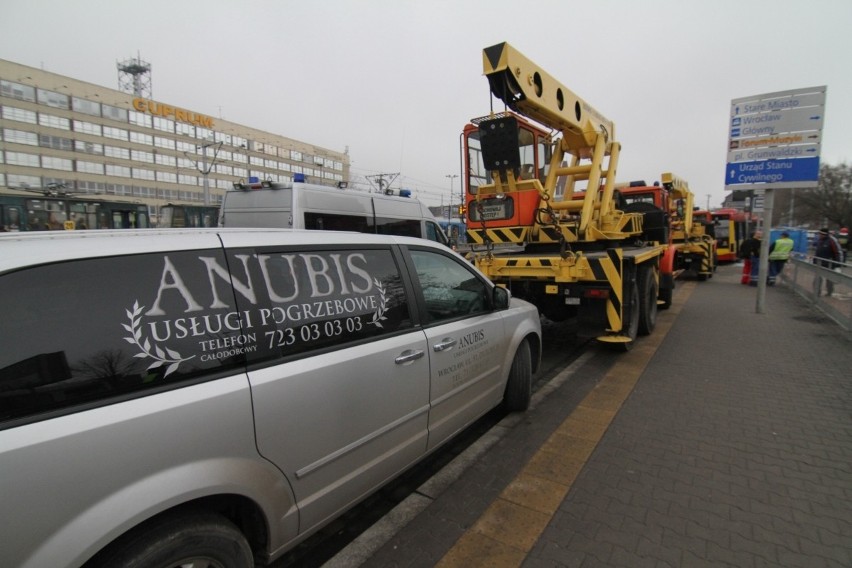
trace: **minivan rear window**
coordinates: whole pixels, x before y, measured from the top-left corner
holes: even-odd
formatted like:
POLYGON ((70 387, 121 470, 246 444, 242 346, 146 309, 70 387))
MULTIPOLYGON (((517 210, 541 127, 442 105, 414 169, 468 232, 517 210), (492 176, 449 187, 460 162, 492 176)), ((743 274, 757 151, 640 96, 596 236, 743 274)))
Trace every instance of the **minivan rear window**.
POLYGON ((221 249, 124 256, 71 261, 23 269, 0 277, 0 422, 98 401, 205 378, 226 369, 243 366, 246 345, 221 249))

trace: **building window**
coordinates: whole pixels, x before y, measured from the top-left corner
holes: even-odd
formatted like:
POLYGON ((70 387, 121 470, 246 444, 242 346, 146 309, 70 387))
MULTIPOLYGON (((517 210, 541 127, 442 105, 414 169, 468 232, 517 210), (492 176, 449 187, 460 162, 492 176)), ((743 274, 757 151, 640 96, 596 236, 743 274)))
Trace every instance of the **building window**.
POLYGON ((16 174, 7 174, 7 185, 11 188, 17 187, 24 188, 41 188, 41 181, 40 177, 36 176, 16 174))
POLYGON ((205 139, 212 138, 213 134, 211 130, 201 127, 196 127, 196 132, 195 136, 199 139, 205 139))
POLYGON ((79 160, 78 159, 76 163, 77 167, 77 172, 84 173, 104 175, 104 166, 103 164, 79 160))
POLYGON ((56 116, 43 113, 39 113, 39 125, 54 128, 65 130, 70 130, 70 120, 66 118, 56 116))
POLYGON ((156 171, 156 177, 157 181, 172 183, 177 183, 177 174, 170 172, 156 171))
POLYGON ((4 106, 2 108, 2 116, 4 119, 11 120, 33 124, 37 124, 37 116, 35 112, 14 107, 4 106))
POLYGON ((97 124, 92 123, 83 121, 74 120, 72 124, 73 124, 73 130, 76 132, 94 135, 97 136, 101 136, 102 134, 101 126, 97 124))
POLYGON ((74 149, 79 152, 83 152, 91 154, 104 155, 104 149, 103 145, 95 143, 78 140, 74 140, 74 149))
POLYGON ((130 152, 128 149, 110 146, 104 146, 104 155, 113 158, 130 159, 130 152))
POLYGON ((119 108, 105 104, 102 104, 103 117, 123 122, 128 122, 128 111, 125 109, 119 108))
POLYGON ((130 137, 130 141, 134 143, 150 146, 153 145, 154 139, 152 135, 145 134, 138 132, 132 131, 129 133, 130 137))
POLYGON ((67 172, 74 172, 74 165, 72 161, 64 158, 55 158, 51 156, 41 156, 41 167, 50 170, 61 170, 67 172))
POLYGON ((129 120, 130 124, 149 128, 153 128, 153 117, 147 114, 142 113, 134 111, 129 111, 129 120))
POLYGON ((182 185, 198 185, 198 179, 195 175, 179 174, 179 183, 182 185))
POLYGON ((155 163, 162 165, 174 167, 177 165, 177 159, 173 156, 166 155, 160 154, 155 154, 155 163))
POLYGON ((128 140, 128 131, 124 129, 106 126, 103 126, 103 136, 110 138, 126 141, 128 140))
POLYGON ((39 140, 40 146, 60 150, 71 151, 73 142, 71 139, 61 137, 46 135, 40 135, 39 140))
POLYGON ((168 138, 156 136, 154 138, 154 145, 160 148, 175 150, 176 146, 175 140, 168 138))
POLYGON ((188 136, 195 137, 195 127, 189 124, 179 122, 175 124, 176 133, 179 134, 188 136))
POLYGON ((32 102, 36 102, 36 95, 35 88, 30 86, 3 80, 0 80, 0 93, 4 96, 20 100, 32 102))
MULTIPOLYGON (((87 193, 104 193, 106 188, 104 182, 81 181, 83 180, 77 182, 78 190, 87 193)), ((100 174, 103 174, 103 170, 101 170, 100 174)))
POLYGON ((129 167, 116 165, 112 164, 106 164, 105 168, 106 170, 106 174, 112 176, 127 177, 131 177, 131 170, 129 167))
POLYGON ((165 132, 174 133, 175 131, 175 122, 172 120, 160 117, 153 117, 153 127, 158 130, 165 132))
POLYGON ((39 145, 38 137, 35 133, 9 129, 3 129, 3 139, 7 142, 35 146, 39 145))
POLYGON ((39 104, 61 109, 68 109, 69 107, 70 96, 48 90, 38 89, 37 92, 39 104))
POLYGON ((232 137, 230 134, 226 134, 221 132, 214 132, 214 142, 221 142, 227 145, 232 145, 232 137))
POLYGON ((10 165, 15 165, 31 167, 39 167, 39 156, 36 154, 31 154, 16 152, 7 152, 5 153, 6 163, 10 165))
POLYGON ((136 179, 155 180, 155 171, 141 168, 132 168, 132 177, 136 179))
POLYGON ((135 161, 150 163, 154 163, 154 154, 150 152, 139 151, 135 150, 131 150, 131 159, 135 161))
POLYGON ((176 141, 176 147, 178 151, 185 152, 195 152, 196 147, 194 144, 181 141, 176 141))
POLYGON ((72 97, 72 109, 76 112, 87 114, 94 116, 101 116, 100 106, 101 107, 100 103, 90 101, 76 97, 72 97))

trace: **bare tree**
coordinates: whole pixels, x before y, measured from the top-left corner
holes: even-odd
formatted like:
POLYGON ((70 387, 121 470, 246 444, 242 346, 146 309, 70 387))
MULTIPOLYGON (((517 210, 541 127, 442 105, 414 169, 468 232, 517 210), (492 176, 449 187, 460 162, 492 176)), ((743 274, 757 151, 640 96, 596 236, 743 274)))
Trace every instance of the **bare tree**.
POLYGON ((852 167, 844 163, 836 166, 824 164, 820 167, 820 176, 817 188, 799 192, 796 196, 796 207, 800 209, 801 215, 796 215, 800 219, 811 221, 814 226, 828 225, 832 229, 849 226, 852 222, 852 167))

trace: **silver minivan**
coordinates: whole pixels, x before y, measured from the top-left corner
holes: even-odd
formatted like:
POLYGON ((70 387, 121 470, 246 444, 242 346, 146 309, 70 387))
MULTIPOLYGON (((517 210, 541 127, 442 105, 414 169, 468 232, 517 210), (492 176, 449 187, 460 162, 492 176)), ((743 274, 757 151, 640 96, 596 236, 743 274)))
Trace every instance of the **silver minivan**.
POLYGON ((0 533, 2 566, 25 568, 99 566, 171 567, 205 559, 206 565, 238 568, 271 562, 498 405, 525 410, 542 349, 539 316, 535 306, 511 297, 446 246, 414 238, 322 231, 198 229, 192 230, 94 231, 0 235, 0 533))

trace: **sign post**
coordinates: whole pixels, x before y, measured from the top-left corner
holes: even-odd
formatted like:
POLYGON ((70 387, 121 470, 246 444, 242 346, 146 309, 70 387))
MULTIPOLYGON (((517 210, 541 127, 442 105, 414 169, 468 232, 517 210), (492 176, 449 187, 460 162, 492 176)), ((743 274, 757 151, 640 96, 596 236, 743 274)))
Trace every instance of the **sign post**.
POLYGON ((763 195, 762 227, 765 235, 761 243, 756 312, 765 314, 765 289, 769 266, 768 259, 774 188, 809 188, 818 186, 820 148, 827 86, 820 86, 751 96, 732 100, 729 127, 728 153, 725 176, 726 189, 762 191, 763 195))

